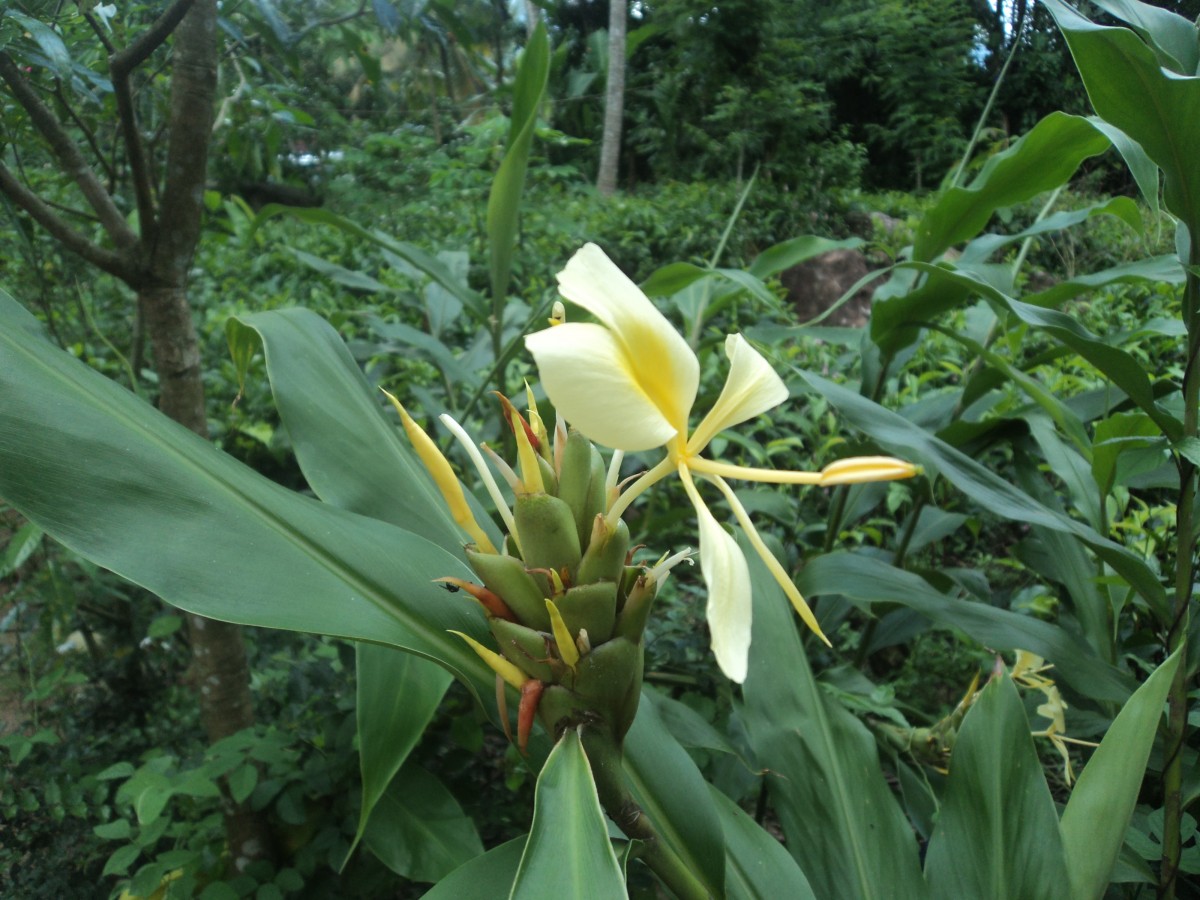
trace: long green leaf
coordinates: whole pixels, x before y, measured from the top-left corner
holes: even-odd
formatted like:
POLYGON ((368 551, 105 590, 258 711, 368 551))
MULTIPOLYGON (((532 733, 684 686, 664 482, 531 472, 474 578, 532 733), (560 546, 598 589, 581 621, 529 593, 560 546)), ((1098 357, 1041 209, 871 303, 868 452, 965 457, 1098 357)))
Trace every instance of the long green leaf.
POLYGON ((930 263, 950 247, 979 233, 997 208, 1022 202, 1065 183, 1083 160, 1101 153, 1109 147, 1109 140, 1085 118, 1055 112, 1047 116, 1010 148, 991 157, 969 187, 947 190, 921 220, 914 241, 913 260, 930 263))
POLYGON ((808 881, 794 859, 775 838, 770 835, 736 804, 710 784, 709 791, 720 815, 723 831, 727 840, 726 895, 729 900, 817 900, 808 881))
POLYGON ((864 726, 840 705, 827 699, 811 672, 788 600, 754 553, 750 554, 754 609, 750 670, 744 686, 744 719, 757 760, 769 772, 767 786, 787 839, 787 846, 818 896, 833 898, 877 898, 893 900, 922 897, 924 886, 918 863, 915 837, 883 778, 875 740, 864 726))
POLYGON ((487 210, 487 229, 490 253, 490 275, 494 315, 498 313, 509 283, 513 253, 516 245, 520 204, 539 108, 546 89, 549 70, 549 42, 544 23, 539 19, 538 25, 530 36, 520 62, 515 84, 510 132, 504 158, 492 184, 487 210))
MULTIPOLYGON (((306 480, 322 500, 347 510, 414 530, 459 557, 463 539, 426 474, 373 399, 368 384, 338 334, 324 319, 302 308, 251 314, 227 323, 227 335, 243 380, 253 351, 262 350, 275 401, 306 480)), ((429 723, 451 680, 448 672, 432 662, 385 647, 362 643, 357 645, 357 719, 363 794, 355 845, 361 839, 373 809, 429 723)))
POLYGON ((1062 816, 1060 830, 1065 851, 1072 896, 1079 898, 1099 897, 1103 894, 1118 856, 1135 805, 1170 685, 1180 661, 1178 652, 1167 659, 1134 694, 1120 712, 1080 775, 1062 816))
POLYGON ((506 895, 515 877, 528 837, 522 837, 504 843, 473 859, 453 871, 423 896, 423 900, 491 900, 506 895))
POLYGON ((471 684, 490 686, 493 678, 470 650, 446 630, 455 629, 483 637, 487 634, 482 615, 471 603, 447 596, 430 581, 447 573, 471 577, 464 564, 421 536, 297 495, 261 477, 48 342, 37 322, 7 295, 0 292, 0 496, 69 547, 185 609, 225 621, 328 634, 398 646, 441 660, 471 684))
POLYGON ((271 218, 285 215, 306 223, 327 225, 391 252, 419 271, 429 276, 432 281, 455 297, 482 322, 488 311, 486 301, 469 287, 442 260, 412 244, 394 239, 377 231, 373 231, 330 210, 317 207, 303 208, 269 204, 262 208, 254 219, 250 231, 251 235, 271 218))
POLYGON ((577 730, 571 729, 564 734, 551 752, 538 778, 532 827, 510 896, 535 900, 552 897, 568 900, 600 900, 626 897, 623 873, 613 851, 588 761, 577 730))
POLYGON ((671 735, 659 716, 656 702, 643 698, 633 725, 624 743, 624 768, 634 796, 664 839, 687 866, 700 877, 711 894, 720 897, 725 881, 725 840, 717 810, 707 790, 706 782, 689 755, 671 735))
POLYGON ((938 820, 928 848, 925 872, 934 900, 960 900, 968 897, 1058 900, 1066 895, 1067 873, 1054 804, 1029 730, 1029 723, 1015 686, 1008 677, 999 677, 986 686, 968 712, 955 742, 938 820))
POLYGON ((1133 684, 1122 671, 1104 662, 1090 646, 1078 636, 1056 625, 986 604, 952 598, 938 591, 917 574, 898 569, 880 560, 845 552, 836 552, 811 560, 797 580, 798 587, 807 596, 842 595, 862 603, 895 603, 916 611, 942 626, 959 629, 984 645, 997 649, 1027 649, 1053 662, 1061 678, 1085 696, 1121 703, 1132 693, 1133 684))
POLYGON ((1076 536, 1087 544, 1119 573, 1157 610, 1166 610, 1165 591, 1156 574, 1144 560, 1082 523, 1044 506, 967 456, 900 416, 850 390, 811 373, 793 369, 798 376, 837 407, 848 423, 859 429, 892 453, 909 458, 945 478, 991 513, 1014 521, 1035 523, 1076 536))
POLYGON ((273 395, 307 481, 314 491, 328 503, 417 532, 459 556, 465 537, 453 522, 436 488, 377 399, 340 336, 324 319, 309 310, 297 308, 250 314, 228 320, 225 330, 235 358, 247 361, 254 349, 262 348, 273 395))
POLYGON ((439 780, 423 768, 409 762, 391 783, 372 814, 363 841, 378 858, 394 872, 413 881, 436 882, 470 860, 483 854, 483 847, 472 819, 466 815, 453 796, 439 780))
POLYGON ((417 656, 386 647, 361 642, 356 645, 356 713, 362 781, 362 803, 355 843, 362 838, 373 811, 433 717, 451 681, 451 675, 442 668, 417 656))
POLYGON ((1195 235, 1200 224, 1200 173, 1195 164, 1195 148, 1200 145, 1200 83, 1193 63, 1197 53, 1195 29, 1190 37, 1190 50, 1181 49, 1189 40, 1169 38, 1156 24, 1148 29, 1159 40, 1170 41, 1170 54, 1186 54, 1192 59, 1178 60, 1184 73, 1164 71, 1156 52, 1131 30, 1095 25, 1058 0, 1047 0, 1046 4, 1067 41, 1096 113, 1139 143, 1164 176, 1164 203, 1169 210, 1184 221, 1195 235))
POLYGON ((1132 26, 1155 50, 1163 67, 1172 69, 1176 73, 1188 75, 1196 74, 1200 63, 1200 43, 1195 23, 1167 9, 1134 0, 1093 0, 1095 5, 1132 26))

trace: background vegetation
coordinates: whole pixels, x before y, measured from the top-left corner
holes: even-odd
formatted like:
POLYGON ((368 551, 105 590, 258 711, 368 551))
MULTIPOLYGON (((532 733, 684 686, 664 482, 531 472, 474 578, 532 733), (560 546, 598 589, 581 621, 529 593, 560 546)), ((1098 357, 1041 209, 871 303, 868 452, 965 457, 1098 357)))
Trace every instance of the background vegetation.
MULTIPOLYGON (((847 453, 889 448, 888 422, 873 425, 835 386, 894 411, 1048 510, 1043 520, 1003 503, 995 485, 936 472, 920 482, 798 493, 751 489, 741 498, 781 547, 806 596, 814 597, 834 649, 806 644, 823 695, 869 728, 923 849, 933 834, 956 707, 1002 650, 1030 649, 1054 661, 1070 737, 1099 741, 1132 688, 1166 657, 1163 611, 1121 579, 1131 570, 1095 549, 1102 539, 1137 561, 1149 581, 1171 579, 1173 560, 1195 548, 1176 532, 1178 481, 1172 451, 1110 371, 1057 334, 1016 313, 997 316, 979 285, 915 313, 896 303, 903 271, 875 294, 892 312, 864 327, 800 326, 781 275, 825 244, 795 243, 804 234, 861 248, 872 267, 906 259, 929 263, 967 244, 961 271, 1036 305, 1061 309, 1154 376, 1158 399, 1184 380, 1187 358, 1179 324, 1183 271, 1162 261, 1176 248, 1154 190, 1148 203, 1119 153, 1101 148, 1081 155, 1059 183, 1001 194, 975 229, 954 234, 920 260, 938 204, 1054 111, 1090 114, 1088 96, 1051 14, 1042 5, 964 0, 736 0, 629 3, 626 87, 617 194, 594 191, 603 127, 609 4, 585 1, 224 3, 218 17, 217 83, 195 256, 183 274, 198 333, 207 435, 222 449, 288 489, 313 493, 292 452, 297 439, 282 423, 260 357, 245 374, 230 357, 225 324, 233 315, 300 306, 325 316, 373 383, 401 396, 430 423, 442 410, 470 424, 474 434, 503 441, 500 417, 479 396, 484 382, 516 397, 530 361, 495 350, 541 316, 554 296, 554 275, 582 243, 594 240, 673 317, 702 359, 701 407, 713 400, 724 376, 720 344, 740 329, 766 349, 793 389, 793 401, 722 440, 722 457, 751 465, 812 469, 847 453), (490 317, 461 298, 490 292, 489 196, 522 101, 514 79, 535 18, 543 22, 552 46, 545 99, 539 106, 508 286, 490 317), (959 605, 1012 614, 981 630, 959 605), (910 603, 915 583, 946 606, 910 603), (436 279, 411 247, 442 264, 436 279), (1113 684, 1089 683, 1099 664, 1113 684)), ((247 629, 252 718, 214 741, 196 702, 195 631, 159 600, 56 543, 0 500, 0 740, 10 775, 0 785, 0 893, 6 896, 415 897, 470 857, 526 833, 535 776, 461 686, 453 685, 391 788, 443 814, 432 838, 386 797, 357 843, 361 782, 352 641, 247 629), (230 871, 230 810, 248 810, 270 842, 247 864, 230 871)), ((16 3, 0 15, 0 48, 16 73, 0 93, 0 161, 55 216, 99 246, 112 245, 101 216, 85 202, 14 85, 21 78, 86 154, 120 219, 143 231, 148 222, 126 111, 136 112, 138 135, 153 169, 170 151, 172 38, 153 48, 130 79, 128 98, 109 67, 112 49, 129 46, 179 4, 16 3)), ((664 698, 660 713, 710 781, 801 854, 802 831, 765 788, 752 722, 755 698, 743 698, 719 675, 708 650, 698 575, 677 573, 663 594, 646 639, 646 681, 664 698)), ((162 378, 147 331, 145 285, 99 271, 32 219, 11 190, 0 221, 0 286, 36 312, 58 345, 145 399, 157 400, 162 378)), ((1117 896, 1161 879, 1164 742, 1157 745, 1114 878, 1117 896)), ((695 544, 690 505, 669 490, 638 508, 634 538, 662 550, 695 544)), ((1200 851, 1186 804, 1200 794, 1192 748, 1181 751, 1185 771, 1178 891, 1196 890, 1200 851)), ((1070 796, 1070 765, 1080 769, 1090 750, 1038 743, 1055 800, 1070 796)), ((631 890, 653 897, 651 875, 631 866, 631 890)), ((1036 690, 1025 697, 1033 731, 1045 727, 1036 690)), ((1197 2, 1160 3, 1194 22, 1197 2)), ((160 201, 168 175, 147 189, 160 201)))

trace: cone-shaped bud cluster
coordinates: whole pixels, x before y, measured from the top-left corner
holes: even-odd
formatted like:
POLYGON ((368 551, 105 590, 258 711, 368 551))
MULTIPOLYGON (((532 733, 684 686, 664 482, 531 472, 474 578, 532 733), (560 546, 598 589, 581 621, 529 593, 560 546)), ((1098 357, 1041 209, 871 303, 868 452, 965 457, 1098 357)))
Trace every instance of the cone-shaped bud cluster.
MULTIPOLYGON (((463 637, 503 681, 520 690, 517 739, 523 750, 536 716, 553 736, 579 723, 606 727, 619 744, 636 714, 642 679, 642 635, 655 594, 670 565, 649 570, 631 564, 630 535, 624 521, 607 521, 610 493, 604 461, 588 439, 559 425, 552 434, 546 430, 530 391, 528 419, 504 397, 499 400, 516 445, 516 459, 505 463, 492 453, 492 464, 516 495, 512 507, 501 512, 510 532, 500 548, 474 540, 465 552, 478 584, 455 578, 442 579, 477 601, 487 616, 495 643, 491 648, 463 637)), ((435 462, 438 483, 448 482, 444 467, 435 462)), ((470 537, 480 532, 477 526, 463 528, 470 537)))

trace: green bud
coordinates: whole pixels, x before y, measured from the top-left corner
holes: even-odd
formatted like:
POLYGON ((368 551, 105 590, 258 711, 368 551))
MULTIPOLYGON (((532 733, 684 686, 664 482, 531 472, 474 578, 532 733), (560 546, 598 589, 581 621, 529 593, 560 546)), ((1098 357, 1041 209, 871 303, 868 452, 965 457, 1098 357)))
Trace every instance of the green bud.
POLYGON ((615 638, 595 648, 593 652, 579 661, 574 686, 574 692, 579 703, 586 708, 595 711, 609 724, 618 740, 622 738, 632 723, 637 707, 641 684, 642 666, 642 650, 639 644, 620 638, 615 638))
POLYGON ((585 508, 585 519, 580 530, 581 536, 581 544, 590 534, 595 517, 604 513, 608 510, 606 480, 607 472, 602 458, 597 450, 592 446, 591 453, 591 472, 588 492, 585 508))
POLYGON ((526 571, 524 563, 516 557, 498 554, 486 554, 467 549, 467 558, 473 570, 487 588, 502 598, 522 623, 539 631, 549 631, 550 624, 544 603, 545 592, 536 580, 526 571))
POLYGON ((515 526, 521 542, 527 568, 545 568, 559 571, 565 566, 573 580, 581 559, 581 552, 573 515, 568 504, 556 497, 543 493, 518 495, 514 507, 515 526))
POLYGON ((564 448, 558 487, 557 496, 571 508, 581 546, 586 540, 591 530, 591 519, 586 516, 587 502, 591 479, 591 456, 593 448, 589 440, 575 429, 571 429, 564 448))
POLYGON ((616 608, 616 585, 612 582, 597 582, 599 583, 582 584, 567 590, 555 603, 571 635, 577 635, 581 629, 587 631, 589 641, 594 648, 612 637, 616 608))
POLYGON ((640 641, 657 591, 657 585, 649 582, 642 575, 633 582, 616 622, 615 631, 618 637, 635 642, 640 641))
POLYGON ((604 581, 616 583, 622 579, 624 572, 624 565, 630 542, 629 529, 623 520, 619 520, 614 530, 609 528, 604 516, 597 516, 594 520, 590 538, 579 568, 578 583, 585 584, 604 581))
POLYGON ((550 494, 555 495, 558 493, 558 480, 551 463, 540 455, 536 457, 543 482, 545 491, 550 494))
POLYGON ((548 662, 550 655, 545 636, 538 632, 520 625, 493 617, 489 622, 489 626, 497 640, 501 652, 507 659, 532 678, 547 682, 556 681, 561 673, 561 666, 555 667, 548 662))
POLYGON ((549 684, 544 689, 538 705, 538 715, 547 731, 556 741, 565 729, 581 722, 585 717, 581 712, 577 699, 571 691, 561 685, 549 684))

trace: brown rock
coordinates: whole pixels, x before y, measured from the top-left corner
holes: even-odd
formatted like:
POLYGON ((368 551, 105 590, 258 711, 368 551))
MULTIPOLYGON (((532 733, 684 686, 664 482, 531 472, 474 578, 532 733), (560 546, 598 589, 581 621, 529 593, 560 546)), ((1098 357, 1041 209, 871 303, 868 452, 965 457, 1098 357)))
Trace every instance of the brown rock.
MULTIPOLYGON (((780 279, 801 322, 807 322, 822 314, 837 302, 850 288, 870 271, 865 256, 857 250, 840 249, 830 251, 782 272, 780 279)), ((882 278, 868 283, 820 324, 848 327, 860 327, 866 324, 870 314, 872 292, 882 278)))

